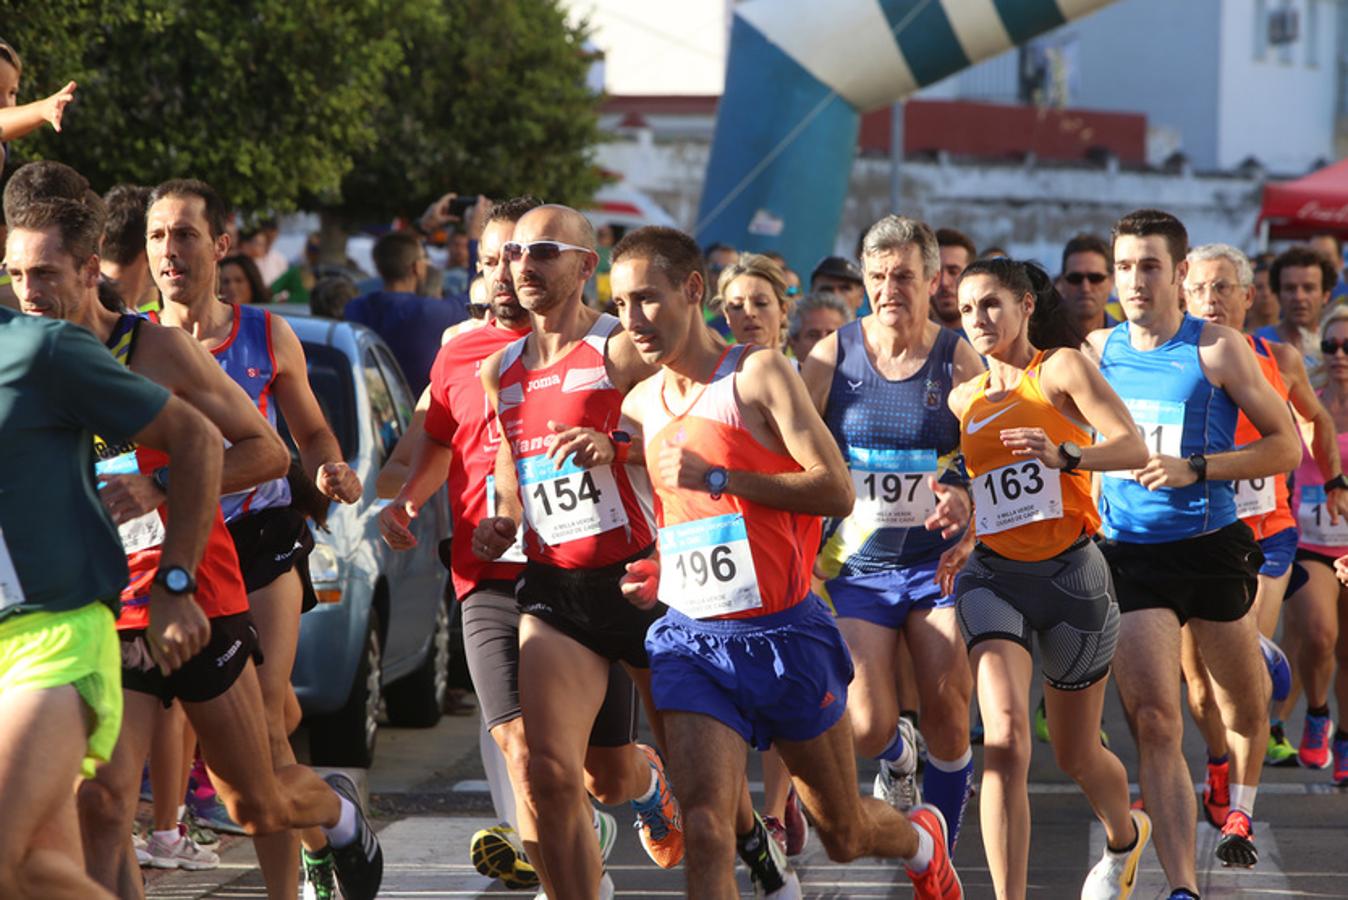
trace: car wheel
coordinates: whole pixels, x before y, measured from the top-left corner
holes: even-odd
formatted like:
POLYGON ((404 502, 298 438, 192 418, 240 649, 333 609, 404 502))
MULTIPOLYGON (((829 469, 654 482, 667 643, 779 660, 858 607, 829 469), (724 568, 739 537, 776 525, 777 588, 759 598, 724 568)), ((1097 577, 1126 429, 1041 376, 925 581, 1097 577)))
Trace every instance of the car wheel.
POLYGON ((425 728, 434 726, 440 719, 448 692, 449 673, 451 658, 451 599, 446 598, 438 605, 431 645, 424 661, 414 672, 387 687, 386 692, 387 709, 390 724, 402 727, 425 728))
POLYGON ((383 705, 382 682, 382 649, 379 636, 377 613, 372 609, 362 654, 348 699, 342 708, 330 714, 316 717, 311 721, 310 740, 310 757, 313 764, 320 766, 368 768, 372 763, 377 739, 379 718, 383 705))

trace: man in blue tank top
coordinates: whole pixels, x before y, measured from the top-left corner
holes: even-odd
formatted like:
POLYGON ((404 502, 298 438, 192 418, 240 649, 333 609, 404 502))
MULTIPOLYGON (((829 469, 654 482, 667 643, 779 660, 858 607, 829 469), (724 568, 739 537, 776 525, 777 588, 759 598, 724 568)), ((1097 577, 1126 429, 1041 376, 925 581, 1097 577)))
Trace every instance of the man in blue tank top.
POLYGON ((873 792, 902 809, 915 802, 916 733, 899 715, 895 661, 903 629, 914 664, 929 762, 922 785, 928 801, 940 808, 949 825, 950 846, 954 846, 972 777, 968 709, 972 680, 950 593, 936 581, 941 562, 957 556, 970 505, 959 449, 959 423, 945 403, 952 387, 984 371, 979 355, 958 333, 929 320, 930 302, 941 272, 937 238, 925 223, 892 214, 873 225, 863 241, 864 276, 874 312, 819 341, 800 370, 816 405, 847 460, 857 499, 851 515, 829 521, 816 569, 833 604, 857 670, 848 706, 858 752, 881 761, 873 792))
POLYGON ((1231 730, 1231 808, 1215 853, 1227 865, 1251 866, 1257 860, 1250 821, 1263 758, 1270 685, 1262 663, 1255 617, 1251 612, 1262 555, 1247 526, 1237 520, 1233 481, 1285 473, 1297 464, 1300 449, 1289 410, 1260 372, 1252 351, 1239 331, 1184 314, 1178 294, 1186 272, 1187 232, 1175 216, 1156 210, 1137 210, 1116 223, 1113 239, 1116 284, 1127 322, 1088 337, 1106 380, 1126 403, 1152 454, 1141 470, 1103 473, 1101 494, 1102 550, 1109 561, 1123 617, 1115 668, 1119 689, 1140 753, 1139 778, 1146 807, 1156 825, 1154 843, 1176 900, 1196 898, 1194 794, 1181 748, 1183 726, 1180 710, 1180 628, 1187 623, 1210 669, 1223 719, 1231 730), (1237 411, 1243 411, 1264 437, 1234 450, 1237 411))

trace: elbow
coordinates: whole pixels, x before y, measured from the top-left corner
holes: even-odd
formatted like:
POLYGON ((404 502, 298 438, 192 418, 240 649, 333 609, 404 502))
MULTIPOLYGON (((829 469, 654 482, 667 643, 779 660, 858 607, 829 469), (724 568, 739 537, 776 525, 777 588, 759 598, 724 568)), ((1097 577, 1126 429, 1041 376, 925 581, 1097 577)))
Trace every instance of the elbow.
POLYGON ((1134 431, 1130 431, 1125 437, 1122 444, 1127 455, 1123 465, 1116 468, 1138 469, 1145 466, 1150 456, 1148 448, 1143 438, 1134 431))
POLYGON ((833 483, 827 486, 824 492, 827 509, 821 510, 819 514, 832 517, 841 518, 851 514, 855 500, 855 490, 850 478, 844 476, 833 479, 833 483))
POLYGON ((291 461, 289 452, 284 443, 276 433, 272 432, 270 436, 267 458, 269 463, 268 472, 268 478, 278 478, 285 477, 288 473, 291 461))
POLYGON ((1294 427, 1290 428, 1279 435, 1276 457, 1277 464, 1276 472, 1289 472, 1297 468, 1301 461, 1302 452, 1301 443, 1294 427))

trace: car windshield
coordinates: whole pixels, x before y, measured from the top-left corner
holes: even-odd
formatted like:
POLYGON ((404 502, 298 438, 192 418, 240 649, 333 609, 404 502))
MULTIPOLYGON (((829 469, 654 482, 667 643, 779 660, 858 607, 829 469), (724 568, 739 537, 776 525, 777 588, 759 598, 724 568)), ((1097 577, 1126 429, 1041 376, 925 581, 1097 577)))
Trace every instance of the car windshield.
MULTIPOLYGON (((344 459, 352 460, 359 451, 357 436, 357 419, 350 361, 340 350, 325 344, 302 342, 307 361, 310 384, 324 415, 337 438, 344 459)), ((278 404, 277 409, 277 429, 297 460, 297 449, 278 404)))

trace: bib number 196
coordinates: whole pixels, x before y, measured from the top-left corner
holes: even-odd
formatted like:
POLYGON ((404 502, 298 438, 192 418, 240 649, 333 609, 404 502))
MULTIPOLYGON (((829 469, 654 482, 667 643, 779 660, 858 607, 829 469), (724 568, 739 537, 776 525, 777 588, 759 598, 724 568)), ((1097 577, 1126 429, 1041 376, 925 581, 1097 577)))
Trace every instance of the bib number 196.
POLYGON ((660 567, 659 600, 691 618, 703 618, 759 608, 762 602, 744 520, 741 514, 727 514, 664 527, 659 530, 660 567))

